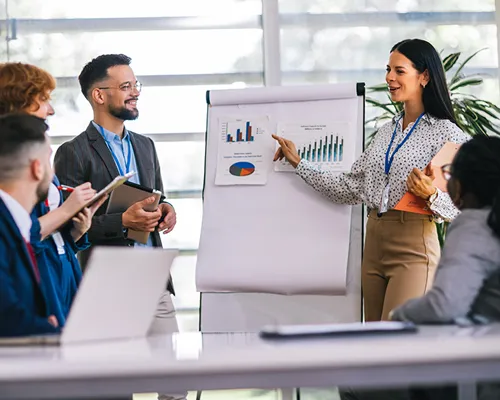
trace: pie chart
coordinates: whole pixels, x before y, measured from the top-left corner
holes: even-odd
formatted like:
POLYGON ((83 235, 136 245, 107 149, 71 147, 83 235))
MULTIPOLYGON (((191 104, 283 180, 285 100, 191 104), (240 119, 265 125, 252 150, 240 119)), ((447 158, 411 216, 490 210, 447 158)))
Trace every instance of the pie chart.
POLYGON ((246 162, 238 162, 230 166, 229 171, 231 175, 238 176, 246 176, 250 175, 255 172, 255 167, 252 163, 246 162))

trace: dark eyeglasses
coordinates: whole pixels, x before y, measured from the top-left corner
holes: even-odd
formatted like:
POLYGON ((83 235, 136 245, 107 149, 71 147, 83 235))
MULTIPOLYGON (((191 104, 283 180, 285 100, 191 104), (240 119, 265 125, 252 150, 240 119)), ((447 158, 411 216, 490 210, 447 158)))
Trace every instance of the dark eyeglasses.
POLYGON ((441 167, 441 171, 445 180, 448 181, 451 179, 452 175, 451 169, 452 165, 453 164, 446 164, 441 167))
POLYGON ((127 82, 117 87, 99 87, 97 88, 102 90, 107 89, 117 89, 126 92, 130 92, 134 89, 135 89, 139 92, 141 92, 143 86, 141 82, 136 82, 135 84, 129 83, 131 82, 127 82))

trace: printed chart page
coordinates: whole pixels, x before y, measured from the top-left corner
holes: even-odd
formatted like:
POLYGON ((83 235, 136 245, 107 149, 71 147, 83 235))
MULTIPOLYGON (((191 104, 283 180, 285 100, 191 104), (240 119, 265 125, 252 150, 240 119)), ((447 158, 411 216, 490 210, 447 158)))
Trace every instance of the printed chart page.
MULTIPOLYGON (((348 150, 354 148, 355 144, 345 133, 349 132, 349 124, 345 122, 322 124, 279 123, 277 131, 278 135, 290 140, 295 144, 299 157, 312 163, 319 169, 329 171, 348 171, 355 160, 350 155, 355 153, 348 150)), ((289 172, 293 172, 294 168, 284 159, 275 163, 275 171, 289 172)))
POLYGON ((273 140, 270 133, 269 126, 269 119, 264 117, 249 119, 219 119, 219 138, 217 162, 215 182, 216 185, 265 185, 267 182, 268 172, 271 167, 274 148, 273 140))

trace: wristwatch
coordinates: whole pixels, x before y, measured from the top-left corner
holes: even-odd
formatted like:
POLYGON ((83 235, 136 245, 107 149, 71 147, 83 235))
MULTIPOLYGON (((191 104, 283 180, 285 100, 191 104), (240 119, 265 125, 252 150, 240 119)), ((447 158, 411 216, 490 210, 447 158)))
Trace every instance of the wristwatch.
POLYGON ((435 192, 431 195, 427 201, 428 204, 431 205, 432 205, 434 201, 435 201, 438 196, 439 192, 437 188, 436 188, 435 192))

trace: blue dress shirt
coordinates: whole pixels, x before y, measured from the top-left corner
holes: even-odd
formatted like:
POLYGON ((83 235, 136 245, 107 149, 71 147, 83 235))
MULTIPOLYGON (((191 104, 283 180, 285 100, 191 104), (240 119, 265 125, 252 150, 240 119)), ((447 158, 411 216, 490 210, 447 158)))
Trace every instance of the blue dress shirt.
MULTIPOLYGON (((130 182, 140 184, 140 177, 139 177, 137 164, 129 133, 125 127, 124 130, 124 134, 122 139, 117 135, 111 132, 92 121, 93 124, 97 130, 103 137, 111 153, 119 171, 124 174, 133 171, 137 173, 129 179, 130 182)), ((135 247, 153 247, 152 239, 150 235, 146 244, 138 243, 134 243, 135 247)))

